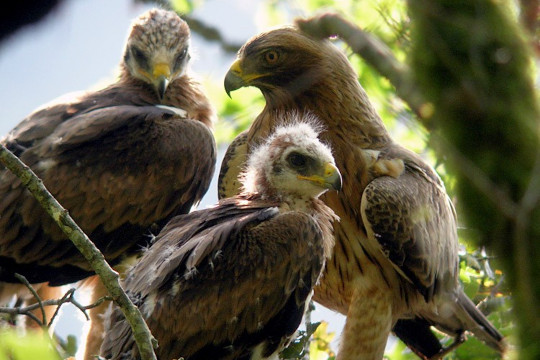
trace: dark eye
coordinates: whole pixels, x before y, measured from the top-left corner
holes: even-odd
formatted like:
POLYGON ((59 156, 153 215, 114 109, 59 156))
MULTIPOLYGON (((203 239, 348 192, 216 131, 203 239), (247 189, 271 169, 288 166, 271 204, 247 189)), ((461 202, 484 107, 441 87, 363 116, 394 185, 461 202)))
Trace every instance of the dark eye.
POLYGON ((264 58, 267 64, 272 65, 274 65, 279 59, 279 53, 275 50, 269 50, 264 54, 264 58))
POLYGON ((185 48, 178 54, 175 60, 175 67, 177 68, 181 65, 187 54, 188 53, 187 48, 185 48))
POLYGON ((288 155, 287 160, 289 164, 293 167, 298 168, 302 168, 306 166, 307 161, 307 157, 301 154, 296 152, 292 152, 292 153, 288 155))
POLYGON ((144 52, 139 49, 136 47, 132 47, 131 51, 135 59, 139 65, 140 66, 144 68, 148 68, 148 59, 144 53, 144 52))

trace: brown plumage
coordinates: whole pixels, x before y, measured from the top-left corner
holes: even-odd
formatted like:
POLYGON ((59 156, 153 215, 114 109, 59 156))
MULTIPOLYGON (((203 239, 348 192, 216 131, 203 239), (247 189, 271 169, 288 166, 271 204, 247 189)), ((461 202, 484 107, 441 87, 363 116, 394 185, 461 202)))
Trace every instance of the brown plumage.
MULTIPOLYGON (((154 244, 128 273, 124 286, 139 307, 159 345, 156 351, 158 358, 163 360, 183 357, 187 360, 252 359, 277 359, 277 354, 290 340, 299 325, 312 292, 333 244, 332 230, 333 212, 317 197, 328 189, 340 189, 341 177, 333 162, 330 150, 317 139, 317 132, 303 119, 301 124, 280 128, 255 151, 251 154, 246 171, 242 176, 243 188, 242 194, 220 201, 216 206, 173 218, 158 236, 154 244)), ((116 308, 110 318, 110 326, 105 335, 101 355, 111 359, 135 359, 139 357, 129 326, 116 308)))
POLYGON ((320 118, 326 129, 320 136, 333 147, 336 163, 343 176, 342 192, 325 194, 322 198, 342 220, 334 224, 336 244, 333 256, 314 295, 316 301, 347 316, 338 359, 381 359, 388 336, 393 328, 418 355, 430 357, 442 351, 440 344, 428 328, 433 325, 452 336, 457 336, 468 330, 495 349, 503 351, 502 336, 464 294, 458 282, 458 242, 454 209, 439 178, 433 169, 417 155, 393 142, 363 89, 346 57, 328 41, 310 38, 291 26, 259 34, 249 40, 241 49, 225 80, 225 88, 228 93, 242 86, 254 86, 260 89, 266 100, 266 105, 249 130, 239 136, 228 150, 221 168, 219 190, 221 196, 230 196, 238 191, 238 168, 254 145, 279 125, 279 114, 290 111, 309 112, 320 118), (413 329, 418 336, 410 336, 413 329))
MULTIPOLYGON (((152 233, 157 233, 168 220, 175 215, 188 212, 192 205, 200 201, 209 185, 215 165, 216 151, 211 129, 214 113, 202 89, 189 73, 189 27, 175 13, 154 9, 136 19, 131 28, 117 81, 101 90, 65 97, 32 113, 11 131, 1 142, 40 176, 47 187, 100 249, 111 264, 115 265, 150 243, 152 233)), ((52 285, 66 284, 91 276, 93 272, 83 257, 15 177, 7 169, 0 169, 0 282, 18 282, 12 275, 19 272, 32 283, 48 282, 52 285)))

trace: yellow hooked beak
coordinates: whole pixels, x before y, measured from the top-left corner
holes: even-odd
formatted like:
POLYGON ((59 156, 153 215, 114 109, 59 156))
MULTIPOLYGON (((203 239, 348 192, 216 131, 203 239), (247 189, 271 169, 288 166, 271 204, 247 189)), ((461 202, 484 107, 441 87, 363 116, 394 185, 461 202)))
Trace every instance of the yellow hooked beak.
POLYGON ((298 179, 310 181, 318 185, 323 188, 337 191, 341 190, 342 186, 342 178, 340 173, 338 169, 334 164, 330 163, 325 163, 324 168, 324 173, 322 176, 317 174, 308 176, 297 175, 298 179))
POLYGON ((158 63, 153 67, 152 74, 152 79, 156 87, 160 99, 163 99, 165 93, 170 82, 171 74, 170 65, 163 63, 158 63))
POLYGON ((241 59, 237 59, 231 66, 225 77, 224 84, 225 89, 228 96, 230 97, 230 92, 238 89, 242 87, 249 86, 253 80, 269 75, 268 73, 258 74, 260 73, 248 74, 244 74, 243 72, 241 59))

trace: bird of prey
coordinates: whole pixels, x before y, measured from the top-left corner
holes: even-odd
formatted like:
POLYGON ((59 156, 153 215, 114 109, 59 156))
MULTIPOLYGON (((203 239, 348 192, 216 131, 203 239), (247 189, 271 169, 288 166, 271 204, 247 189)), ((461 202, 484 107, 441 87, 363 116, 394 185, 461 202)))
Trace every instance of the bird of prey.
POLYGON ((220 196, 230 196, 238 191, 237 175, 243 162, 255 144, 278 126, 279 114, 290 111, 314 113, 327 129, 319 136, 332 146, 337 165, 343 177, 343 189, 338 193, 330 192, 320 197, 341 219, 334 227, 336 245, 320 283, 315 289, 314 300, 347 316, 338 359, 382 359, 388 335, 393 329, 419 356, 432 357, 444 351, 429 326, 456 337, 468 330, 494 349, 503 350, 502 336, 466 296, 458 281, 458 242, 455 211, 442 182, 434 170, 416 154, 404 148, 392 140, 358 80, 356 74, 345 55, 327 40, 309 37, 290 25, 256 35, 241 48, 225 79, 226 93, 245 86, 253 86, 260 89, 266 101, 265 107, 248 130, 237 137, 227 151, 221 168, 219 188, 220 196))
MULTIPOLYGON (((188 70, 190 35, 188 25, 173 12, 154 8, 138 17, 131 26, 117 81, 100 90, 64 97, 33 112, 2 139, 2 143, 32 169, 103 253, 111 265, 116 265, 148 244, 152 233, 156 233, 175 215, 188 212, 194 204, 198 203, 207 190, 215 167, 216 147, 211 129, 215 114, 202 88, 188 70)), ((16 177, 3 167, 0 171, 0 282, 17 282, 14 273, 22 274, 32 283, 48 282, 52 286, 75 282, 94 274, 84 258, 16 177)))
MULTIPOLYGON (((182 357, 187 360, 226 359, 277 359, 277 354, 290 340, 300 323, 311 294, 333 245, 332 224, 336 215, 317 197, 329 189, 340 190, 341 176, 335 165, 330 149, 319 140, 311 118, 296 119, 294 125, 277 128, 250 156, 245 170, 241 176, 242 190, 240 194, 220 201, 213 207, 173 218, 157 237, 155 242, 128 273, 124 286, 141 310, 154 337, 158 340, 157 357, 164 360, 182 357)), ((117 308, 112 314, 100 355, 110 359, 138 359, 138 354, 129 326, 117 308)))

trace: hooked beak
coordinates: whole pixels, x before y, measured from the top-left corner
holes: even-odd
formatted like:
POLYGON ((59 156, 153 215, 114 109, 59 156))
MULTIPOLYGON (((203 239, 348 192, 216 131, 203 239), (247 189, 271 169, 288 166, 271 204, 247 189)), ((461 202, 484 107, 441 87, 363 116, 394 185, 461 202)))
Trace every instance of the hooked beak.
POLYGON ((157 63, 153 69, 152 74, 158 95, 160 99, 164 99, 163 98, 170 82, 171 73, 169 65, 164 63, 157 63))
POLYGON ((252 85, 252 81, 259 78, 264 77, 270 75, 267 73, 261 73, 245 74, 242 68, 242 63, 241 59, 237 59, 231 66, 225 77, 224 84, 225 90, 228 96, 231 97, 230 94, 233 91, 243 87, 252 85))
POLYGON ((330 163, 326 163, 324 166, 324 175, 318 175, 304 176, 298 175, 298 178, 301 179, 310 181, 326 189, 339 191, 342 187, 342 178, 340 173, 338 169, 334 164, 330 163))
POLYGON ((164 95, 169 84, 169 79, 163 76, 161 76, 156 80, 158 80, 157 85, 158 97, 159 95, 160 100, 163 99, 164 95))
POLYGON ((242 72, 240 59, 237 59, 231 66, 225 77, 224 83, 225 91, 230 98, 230 92, 231 92, 240 88, 247 85, 247 84, 242 77, 242 72))

